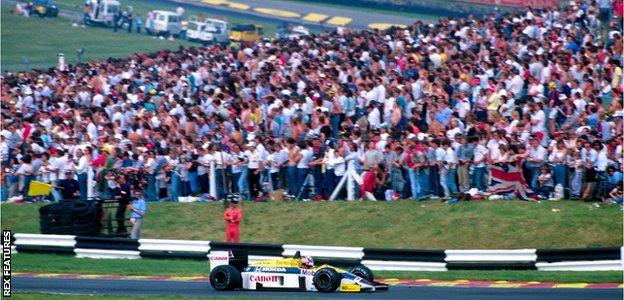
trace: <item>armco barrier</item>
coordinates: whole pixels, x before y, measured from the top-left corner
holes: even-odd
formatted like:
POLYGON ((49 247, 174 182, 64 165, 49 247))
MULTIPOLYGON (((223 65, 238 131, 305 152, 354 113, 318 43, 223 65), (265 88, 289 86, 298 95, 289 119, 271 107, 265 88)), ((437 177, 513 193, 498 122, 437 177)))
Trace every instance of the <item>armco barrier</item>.
POLYGON ((536 261, 537 255, 535 249, 519 249, 517 250, 507 250, 503 251, 499 250, 446 250, 445 252, 446 256, 445 261, 450 262, 467 262, 471 261, 478 262, 495 262, 500 261, 504 262, 523 261, 536 261))
POLYGON ((282 245, 260 244, 232 243, 218 242, 209 242, 210 250, 224 250, 241 251, 245 251, 252 255, 278 256, 281 256, 284 250, 282 245))
POLYGON ((484 262, 477 262, 472 261, 468 262, 447 262, 446 266, 448 270, 536 270, 535 262, 484 262))
POLYGON ((48 246, 42 245, 15 245, 12 249, 13 252, 24 253, 37 253, 60 254, 75 254, 75 248, 71 247, 48 246))
POLYGON ((134 239, 114 238, 83 237, 77 236, 75 238, 76 241, 75 248, 88 249, 99 249, 120 250, 139 251, 139 241, 134 239))
POLYGON ((148 239, 147 239, 139 239, 139 250, 144 251, 151 251, 180 252, 191 252, 208 253, 210 249, 209 242, 207 241, 199 241, 177 240, 148 239))
POLYGON ((244 243, 235 244, 222 242, 148 239, 133 239, 82 237, 59 235, 17 234, 13 236, 12 252, 54 253, 73 254, 78 257, 138 259, 143 257, 158 258, 170 258, 207 260, 208 253, 213 250, 230 250, 247 251, 250 262, 293 256, 296 251, 314 257, 316 262, 342 266, 349 266, 363 264, 374 270, 433 271, 460 270, 532 270, 555 271, 623 271, 621 255, 623 249, 618 247, 578 249, 526 249, 504 250, 436 250, 384 249, 349 247, 294 245, 250 244, 244 243))
POLYGON ((294 256, 295 252, 300 251, 301 255, 305 255, 315 257, 327 257, 336 258, 357 259, 361 259, 364 255, 364 248, 358 247, 339 247, 317 246, 295 245, 283 245, 284 253, 283 251, 282 256, 286 257, 290 256, 294 256))
POLYGON ((373 270, 403 271, 447 271, 446 263, 442 262, 422 262, 400 261, 385 261, 367 260, 363 260, 361 263, 373 270))
POLYGON ((587 256, 591 256, 594 260, 612 260, 621 259, 621 253, 620 248, 613 247, 605 248, 575 249, 537 249, 536 252, 538 262, 546 262, 569 261, 583 261, 587 260, 587 256))
POLYGON ((370 249, 364 249, 364 253, 363 260, 371 260, 394 261, 409 261, 432 262, 444 262, 446 256, 444 250, 419 250, 397 249, 377 249, 374 248, 370 249))
POLYGON ((539 262, 535 264, 538 270, 549 271, 607 271, 622 270, 622 260, 598 260, 596 261, 569 261, 559 262, 543 263, 539 262))
POLYGON ((205 260, 210 249, 209 242, 205 241, 172 240, 150 239, 138 239, 139 245, 138 249, 140 252, 140 256, 146 258, 177 258, 188 259, 205 260))
POLYGON ((94 249, 87 249, 75 248, 76 257, 81 258, 111 259, 140 259, 141 257, 139 251, 121 250, 94 249))
POLYGON ((74 247, 76 243, 75 237, 70 235, 53 235, 31 234, 17 234, 13 237, 19 238, 19 245, 34 245, 47 246, 70 247, 74 247))

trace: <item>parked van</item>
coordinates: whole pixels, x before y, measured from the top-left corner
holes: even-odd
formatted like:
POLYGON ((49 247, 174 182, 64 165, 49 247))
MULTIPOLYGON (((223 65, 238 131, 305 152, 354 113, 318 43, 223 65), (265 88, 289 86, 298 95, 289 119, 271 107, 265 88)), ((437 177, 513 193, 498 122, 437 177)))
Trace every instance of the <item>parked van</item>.
POLYGON ((187 36, 189 40, 199 42, 204 44, 221 43, 229 43, 229 30, 227 22, 222 20, 214 19, 207 19, 202 22, 194 20, 188 22, 187 36))
POLYGON ((154 13, 154 17, 153 32, 148 26, 147 29, 149 34, 164 35, 172 35, 176 36, 179 35, 182 29, 182 17, 178 14, 174 12, 169 11, 165 11, 156 10, 154 13))
POLYGON ((115 0, 90 0, 87 4, 88 13, 85 14, 85 24, 90 25, 99 25, 112 27, 114 22, 115 15, 120 11, 120 2, 115 0))

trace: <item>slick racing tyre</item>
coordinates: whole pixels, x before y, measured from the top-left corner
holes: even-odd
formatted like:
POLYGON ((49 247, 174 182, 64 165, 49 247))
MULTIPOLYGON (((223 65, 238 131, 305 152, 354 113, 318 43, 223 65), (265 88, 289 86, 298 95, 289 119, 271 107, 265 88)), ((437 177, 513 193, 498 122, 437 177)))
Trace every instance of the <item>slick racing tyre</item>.
POLYGON ((242 280, 240 272, 232 266, 228 265, 222 265, 216 267, 211 271, 210 276, 210 282, 212 286, 215 290, 221 291, 232 290, 236 288, 240 288, 242 285, 242 280))
POLYGON ((340 285, 341 279, 341 275, 335 270, 331 268, 323 268, 315 272, 313 279, 313 284, 319 292, 328 293, 336 291, 340 285))
POLYGON ((359 265, 350 269, 349 272, 370 282, 373 282, 374 278, 374 275, 372 271, 367 267, 363 265, 359 265))

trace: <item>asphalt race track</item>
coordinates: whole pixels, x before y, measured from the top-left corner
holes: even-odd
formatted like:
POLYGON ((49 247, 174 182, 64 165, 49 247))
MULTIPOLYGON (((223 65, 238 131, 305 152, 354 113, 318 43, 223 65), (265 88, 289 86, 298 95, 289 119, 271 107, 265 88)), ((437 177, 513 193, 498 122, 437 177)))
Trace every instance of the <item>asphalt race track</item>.
POLYGON ((507 299, 623 299, 622 289, 569 289, 559 288, 555 289, 537 288, 477 288, 455 287, 423 287, 391 286, 389 291, 372 293, 350 294, 339 293, 327 294, 318 294, 302 292, 264 292, 246 291, 218 292, 212 289, 208 282, 172 281, 113 280, 99 279, 72 279, 21 277, 13 277, 13 291, 16 295, 20 292, 32 292, 62 294, 91 295, 131 295, 154 296, 161 295, 201 297, 206 296, 224 296, 233 295, 246 297, 281 298, 296 299, 300 298, 347 299, 507 299))
MULTIPOLYGON (((403 24, 407 25, 415 22, 416 18, 399 15, 394 15, 390 12, 380 12, 372 9, 367 11, 357 10, 342 6, 332 6, 318 5, 315 3, 297 2, 299 1, 288 2, 281 0, 237 0, 236 3, 243 3, 255 8, 259 7, 290 11, 298 13, 304 16, 309 13, 318 13, 328 15, 328 19, 334 16, 348 17, 354 19, 347 26, 360 29, 366 29, 369 23, 384 23, 403 24)), ((168 0, 178 3, 194 4, 187 0, 168 0)), ((247 14, 256 14, 252 9, 244 11, 237 11, 247 14)), ((426 21, 437 20, 437 16, 432 16, 426 21)), ((202 6, 211 8, 211 5, 199 4, 202 6)), ((296 18, 288 21, 298 21, 296 18)), ((226 9, 230 11, 236 11, 231 9, 226 9)))

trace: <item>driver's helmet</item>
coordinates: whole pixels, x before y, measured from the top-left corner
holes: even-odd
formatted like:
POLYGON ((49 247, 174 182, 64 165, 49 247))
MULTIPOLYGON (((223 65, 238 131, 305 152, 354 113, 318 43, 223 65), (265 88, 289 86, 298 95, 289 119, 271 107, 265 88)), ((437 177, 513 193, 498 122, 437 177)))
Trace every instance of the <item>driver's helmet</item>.
POLYGON ((307 256, 303 256, 302 255, 301 260, 302 267, 306 268, 310 268, 314 267, 314 262, 312 258, 313 257, 307 256))

